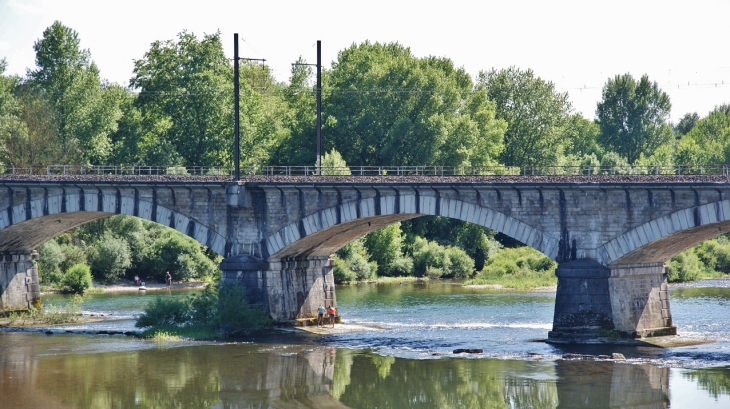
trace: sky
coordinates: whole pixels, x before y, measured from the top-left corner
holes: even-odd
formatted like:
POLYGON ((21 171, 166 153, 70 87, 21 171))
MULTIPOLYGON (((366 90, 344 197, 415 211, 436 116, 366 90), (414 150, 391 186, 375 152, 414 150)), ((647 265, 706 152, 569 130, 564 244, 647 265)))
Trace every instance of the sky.
POLYGON ((343 0, 240 0, 236 1, 138 0, 0 0, 0 58, 6 58, 8 66, 5 74, 23 75, 35 66, 33 43, 42 37, 43 30, 58 21, 78 32, 82 48, 89 50, 104 79, 126 86, 132 76, 134 60, 142 59, 153 41, 174 39, 184 29, 199 36, 220 31, 226 55, 233 58, 233 34, 239 33, 241 57, 266 59, 278 81, 288 81, 292 64, 300 55, 311 63, 316 62, 316 40, 322 40, 322 64, 328 69, 340 50, 365 41, 385 43, 395 42, 408 47, 416 57, 446 57, 475 77, 481 71, 514 67, 533 70, 537 76, 553 83, 558 92, 568 92, 575 111, 593 120, 603 87, 609 78, 628 73, 637 79, 645 74, 669 95, 672 105, 671 120, 676 123, 685 113, 696 112, 703 117, 716 106, 730 101, 730 0, 591 0, 481 0, 420 1, 386 0, 349 1, 343 0))

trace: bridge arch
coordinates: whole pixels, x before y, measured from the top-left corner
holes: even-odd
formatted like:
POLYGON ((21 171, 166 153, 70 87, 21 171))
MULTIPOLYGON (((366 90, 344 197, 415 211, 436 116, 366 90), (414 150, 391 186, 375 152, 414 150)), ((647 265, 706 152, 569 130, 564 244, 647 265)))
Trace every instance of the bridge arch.
POLYGON ((610 240, 598 249, 604 265, 635 264, 665 262, 675 255, 699 243, 730 231, 730 200, 722 200, 679 210, 642 224, 610 240))
POLYGON ((457 199, 413 194, 398 194, 394 196, 383 196, 350 201, 323 209, 285 226, 262 240, 262 248, 266 257, 272 259, 306 256, 329 256, 341 247, 363 235, 396 222, 426 215, 431 215, 447 217, 477 224, 500 232, 542 252, 554 260, 558 255, 558 239, 530 225, 510 216, 486 207, 457 199))
POLYGON ((49 195, 34 199, 22 201, 0 209, 0 252, 31 250, 63 232, 91 221, 119 214, 134 216, 170 227, 189 236, 218 254, 225 257, 227 242, 223 236, 200 221, 155 202, 128 196, 117 191, 113 194, 102 191, 98 194, 84 194, 80 192, 49 195))

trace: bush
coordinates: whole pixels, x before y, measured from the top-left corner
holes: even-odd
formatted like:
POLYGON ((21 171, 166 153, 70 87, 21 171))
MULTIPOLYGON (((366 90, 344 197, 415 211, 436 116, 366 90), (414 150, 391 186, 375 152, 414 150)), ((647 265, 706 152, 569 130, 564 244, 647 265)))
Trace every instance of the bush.
POLYGON ((65 273, 62 280, 62 285, 68 288, 72 293, 83 294, 88 289, 92 287, 92 279, 90 267, 84 264, 76 264, 69 268, 65 273))
POLYGON ((364 246, 364 240, 361 238, 346 245, 337 252, 335 256, 335 263, 333 271, 334 278, 336 283, 342 283, 357 280, 361 281, 370 279, 374 277, 377 270, 377 263, 367 261, 368 254, 364 246))
POLYGON ((435 242, 430 242, 417 236, 413 245, 413 263, 415 275, 424 274, 431 278, 453 277, 464 278, 473 274, 474 266, 474 260, 463 250, 457 247, 449 246, 443 246, 435 242))
POLYGON ((60 270, 64 272, 68 271, 71 267, 77 264, 87 264, 86 253, 84 249, 80 247, 70 243, 64 243, 59 245, 64 257, 63 261, 59 265, 60 270))
POLYGON ((356 280, 356 273, 349 268, 347 260, 337 257, 336 257, 334 261, 333 273, 334 279, 336 283, 347 283, 356 280))
POLYGON ((103 283, 113 283, 123 276, 125 272, 131 265, 131 258, 129 246, 125 240, 113 236, 108 230, 102 237, 92 248, 89 258, 90 265, 94 276, 103 283))
POLYGON ((698 280, 703 276, 703 271, 702 264, 700 260, 692 249, 689 249, 677 255, 670 260, 670 267, 667 279, 670 282, 682 282, 698 280))
POLYGON ((208 285, 200 294, 182 298, 158 297, 146 307, 144 312, 135 323, 136 328, 152 327, 146 333, 153 335, 164 331, 171 335, 194 334, 202 334, 206 336, 219 330, 228 335, 244 335, 268 325, 270 321, 263 310, 256 306, 249 305, 245 297, 245 288, 240 285, 220 288, 208 285))
POLYGON ((184 298, 174 298, 157 296, 146 308, 135 324, 136 327, 171 326, 178 326, 186 324, 190 321, 190 308, 189 301, 184 298))
POLYGON ((65 257, 61 248, 56 241, 52 239, 43 244, 38 248, 39 256, 39 269, 40 281, 43 283, 59 285, 64 274, 63 273, 60 267, 65 259, 65 257))
POLYGON ((467 255, 467 253, 461 249, 456 247, 448 247, 447 253, 451 266, 451 270, 450 270, 454 277, 459 278, 466 278, 470 276, 474 273, 474 267, 475 263, 473 259, 467 255))
POLYGON ((551 286, 556 284, 557 280, 554 271, 558 264, 534 249, 526 246, 515 248, 505 248, 501 250, 488 260, 484 267, 468 284, 497 284, 511 288, 528 288, 542 286, 551 286))
POLYGON ((414 268, 414 263, 412 258, 408 257, 399 257, 390 264, 385 272, 385 275, 395 277, 399 277, 408 276, 412 275, 414 268))

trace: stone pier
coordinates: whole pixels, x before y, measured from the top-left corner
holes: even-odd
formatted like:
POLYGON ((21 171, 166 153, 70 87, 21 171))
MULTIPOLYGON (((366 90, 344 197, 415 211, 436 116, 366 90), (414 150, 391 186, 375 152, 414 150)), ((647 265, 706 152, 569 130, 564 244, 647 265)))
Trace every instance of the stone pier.
POLYGON ((222 275, 221 280, 222 285, 244 284, 249 302, 263 306, 274 321, 290 321, 295 319, 316 317, 319 304, 326 307, 330 305, 336 306, 335 288, 333 272, 333 260, 328 257, 310 257, 264 260, 248 255, 241 255, 224 260, 221 264, 222 275))
POLYGON ((553 330, 549 332, 549 342, 567 343, 605 342, 615 337, 630 338, 642 338, 655 336, 676 335, 676 328, 672 323, 664 263, 651 263, 627 265, 605 266, 590 260, 577 260, 560 264, 557 269, 558 284, 553 325, 553 330))
POLYGON ((37 251, 17 252, 0 252, 0 311, 5 310, 9 310, 28 309, 32 307, 40 308, 40 292, 37 266, 34 262, 38 259, 38 255, 37 251))

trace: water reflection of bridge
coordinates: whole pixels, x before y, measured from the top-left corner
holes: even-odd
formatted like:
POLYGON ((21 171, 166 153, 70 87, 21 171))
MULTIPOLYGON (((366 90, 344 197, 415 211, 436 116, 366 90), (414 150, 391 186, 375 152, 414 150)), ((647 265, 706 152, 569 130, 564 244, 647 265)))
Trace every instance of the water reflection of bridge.
MULTIPOLYGON (((18 408, 47 407, 201 407, 226 409, 271 408, 283 409, 368 407, 391 408, 419 407, 440 408, 528 407, 533 408, 624 408, 663 409, 669 406, 669 369, 646 364, 633 364, 608 361, 559 360, 554 362, 480 358, 407 359, 380 355, 360 350, 257 344, 197 345, 137 350, 134 341, 118 340, 94 341, 89 338, 46 337, 38 334, 0 334, 0 406, 18 408), (61 353, 69 348, 68 342, 73 342, 74 353, 61 353)), ((703 374, 703 381, 696 380, 698 393, 708 384, 718 380, 710 374, 703 374)))

